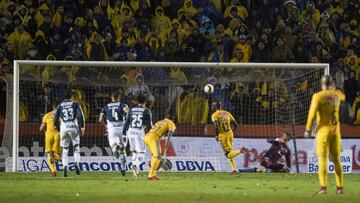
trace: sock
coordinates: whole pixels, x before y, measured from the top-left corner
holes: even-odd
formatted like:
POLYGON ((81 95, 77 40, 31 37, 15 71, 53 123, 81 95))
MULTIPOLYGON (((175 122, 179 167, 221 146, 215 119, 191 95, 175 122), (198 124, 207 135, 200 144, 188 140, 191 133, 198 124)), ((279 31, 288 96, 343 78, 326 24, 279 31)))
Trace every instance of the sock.
POLYGON ((120 158, 121 170, 126 170, 126 157, 125 153, 122 152, 120 155, 120 158))
POLYGON ((115 144, 112 146, 111 147, 113 154, 114 154, 116 150, 116 146, 118 145, 115 144))
POLYGON ((248 169, 240 169, 237 171, 242 172, 256 172, 257 170, 257 168, 250 168, 248 169))
POLYGON ((227 156, 227 158, 232 159, 240 154, 240 150, 238 150, 230 152, 227 156))
POLYGON ((232 169, 232 171, 236 171, 235 161, 234 160, 229 158, 228 160, 232 169))
POLYGON ((68 166, 68 153, 69 149, 68 148, 64 148, 62 154, 62 163, 64 167, 67 166, 68 166))
POLYGON ((151 161, 151 166, 148 177, 151 177, 156 175, 156 171, 160 162, 160 161, 159 157, 155 156, 152 156, 151 161))
POLYGON ((319 167, 319 171, 318 171, 320 186, 322 187, 326 187, 327 185, 327 181, 328 165, 327 161, 328 161, 326 156, 319 156, 318 159, 319 167))
POLYGON ((77 144, 74 148, 74 160, 76 164, 79 164, 80 160, 80 148, 77 144))
POLYGON ((144 159, 145 155, 144 152, 139 152, 141 153, 137 153, 136 164, 138 165, 135 165, 139 168, 140 165, 144 159))
POLYGON ((135 165, 137 168, 137 153, 136 152, 132 152, 132 165, 135 165))
POLYGON ((55 164, 56 163, 51 163, 50 161, 51 157, 50 153, 47 153, 48 158, 48 162, 49 166, 51 172, 55 172, 56 171, 55 164))
POLYGON ((338 156, 334 157, 332 157, 335 169, 335 179, 336 185, 339 189, 339 187, 343 187, 343 175, 342 166, 340 161, 340 157, 338 156))
POLYGON ((61 158, 60 154, 56 153, 53 154, 54 156, 55 161, 57 161, 61 160, 61 158))

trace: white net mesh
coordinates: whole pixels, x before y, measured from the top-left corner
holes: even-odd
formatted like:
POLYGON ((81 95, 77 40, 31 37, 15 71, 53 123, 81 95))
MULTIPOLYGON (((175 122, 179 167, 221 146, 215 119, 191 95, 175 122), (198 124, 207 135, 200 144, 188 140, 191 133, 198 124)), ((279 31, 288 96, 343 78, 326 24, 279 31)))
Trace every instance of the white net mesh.
MULTIPOLYGON (((214 138, 214 130, 210 120, 212 111, 210 102, 221 101, 224 108, 232 113, 239 124, 235 134, 236 138, 245 138, 247 142, 235 140, 235 148, 248 145, 257 138, 264 138, 275 137, 285 130, 296 136, 303 132, 312 93, 319 90, 319 81, 325 70, 318 68, 311 69, 299 67, 293 68, 254 68, 250 66, 245 68, 185 68, 180 65, 175 68, 136 68, 114 67, 84 67, 79 64, 78 66, 42 66, 20 65, 20 100, 19 157, 44 157, 44 135, 38 131, 42 116, 50 110, 52 102, 64 99, 64 92, 68 89, 78 90, 77 102, 82 106, 86 120, 86 128, 85 137, 81 138, 81 153, 85 160, 92 160, 87 157, 92 155, 94 161, 106 162, 112 154, 108 143, 104 126, 97 122, 101 108, 110 100, 110 94, 115 90, 120 90, 123 94, 121 100, 130 106, 134 106, 134 99, 140 92, 147 96, 147 105, 153 113, 153 122, 159 121, 168 110, 175 110, 177 114, 177 130, 168 151, 168 155, 174 159, 178 172, 182 166, 188 171, 204 169, 206 163, 208 170, 228 171, 229 167, 219 145, 214 138), (203 86, 208 83, 213 84, 216 90, 211 94, 204 93, 203 86), (205 161, 208 156, 209 164, 205 161)), ((6 128, 2 134, 3 139, 2 147, 7 149, 10 155, 12 145, 11 138, 11 128, 6 128)), ((236 159, 241 165, 245 162, 244 157, 240 157, 236 159)), ((7 119, 5 125, 10 126, 11 119, 7 119)), ((6 93, 11 95, 12 91, 6 93)))

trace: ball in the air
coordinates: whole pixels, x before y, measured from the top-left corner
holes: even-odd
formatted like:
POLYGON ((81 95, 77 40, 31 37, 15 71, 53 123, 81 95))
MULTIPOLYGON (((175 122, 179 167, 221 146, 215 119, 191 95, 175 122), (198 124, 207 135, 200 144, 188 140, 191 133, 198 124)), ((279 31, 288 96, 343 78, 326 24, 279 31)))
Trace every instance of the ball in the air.
POLYGON ((214 86, 211 84, 206 84, 204 87, 204 92, 208 94, 210 94, 214 92, 214 86))

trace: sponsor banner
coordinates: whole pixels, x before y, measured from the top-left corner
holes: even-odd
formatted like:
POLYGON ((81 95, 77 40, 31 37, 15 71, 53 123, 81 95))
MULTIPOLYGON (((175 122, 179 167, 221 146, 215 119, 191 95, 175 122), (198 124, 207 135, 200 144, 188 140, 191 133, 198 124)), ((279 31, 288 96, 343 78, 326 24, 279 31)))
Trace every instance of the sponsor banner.
MULTIPOLYGON (((215 157, 168 157, 171 162, 173 167, 170 171, 175 172, 209 172, 222 171, 219 159, 215 157)), ((100 156, 94 157, 87 156, 85 157, 81 157, 80 166, 81 171, 93 171, 110 172, 119 171, 120 167, 119 161, 114 158, 110 156, 100 156)), ((18 172, 51 172, 46 157, 19 157, 18 164, 18 172)), ((144 161, 139 165, 140 171, 149 171, 150 167, 149 164, 149 160, 144 161)), ((11 172, 13 163, 11 157, 6 158, 6 171, 11 172)), ((69 171, 75 171, 74 161, 73 157, 69 157, 69 171)), ((61 162, 56 164, 57 171, 63 171, 63 166, 61 162)), ((132 164, 129 156, 127 160, 126 170, 129 170, 132 164)))
MULTIPOLYGON (((218 166, 214 166, 216 171, 231 171, 228 161, 224 154, 220 145, 214 138, 208 137, 172 137, 167 153, 169 158, 178 160, 178 161, 189 161, 208 160, 213 163, 215 157, 218 162, 218 166)), ((271 146, 266 139, 255 139, 235 138, 233 151, 245 146, 248 150, 248 154, 245 156, 241 154, 234 159, 238 168, 247 168, 258 167, 261 160, 264 154, 269 148, 271 146)), ((308 164, 309 152, 315 153, 314 139, 297 139, 297 154, 300 172, 308 173, 308 164)), ((108 160, 112 160, 112 151, 110 147, 106 145, 95 145, 91 146, 81 146, 82 160, 86 160, 85 157, 89 157, 89 161, 98 160, 105 160, 105 156, 108 160)), ((352 151, 352 173, 360 173, 360 139, 342 139, 342 149, 352 151)), ((37 142, 32 142, 31 146, 20 146, 19 151, 21 156, 28 157, 35 160, 40 156, 43 160, 44 153, 44 149, 41 143, 37 142)), ((288 145, 292 152, 291 161, 292 165, 291 167, 292 171, 296 172, 295 163, 295 155, 293 141, 291 140, 288 145)), ((0 147, 0 164, 2 159, 7 159, 11 154, 6 148, 0 147)), ((150 157, 149 153, 146 151, 146 157, 150 157)), ((182 164, 179 163, 179 169, 181 169, 182 164)), ((163 146, 164 141, 160 142, 163 146)), ((190 169, 190 161, 188 164, 190 169)), ((10 167, 6 166, 7 170, 10 167)))
MULTIPOLYGON (((340 159, 341 165, 342 163, 342 168, 344 173, 351 173, 352 171, 352 161, 353 155, 352 150, 343 150, 345 151, 341 152, 340 159)), ((311 173, 317 173, 319 168, 318 163, 318 159, 315 153, 312 152, 314 151, 310 151, 309 153, 308 151, 308 172, 311 173)), ((328 172, 332 173, 336 172, 335 171, 334 163, 330 160, 328 164, 328 172)))

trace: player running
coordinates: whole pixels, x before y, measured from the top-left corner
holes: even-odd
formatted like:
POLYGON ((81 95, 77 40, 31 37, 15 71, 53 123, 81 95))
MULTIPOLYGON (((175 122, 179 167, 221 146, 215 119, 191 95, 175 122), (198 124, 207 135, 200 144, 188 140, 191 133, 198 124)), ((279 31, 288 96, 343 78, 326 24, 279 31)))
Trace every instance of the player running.
POLYGON ((64 168, 64 177, 68 177, 68 155, 70 143, 71 142, 73 147, 73 151, 75 162, 75 170, 77 175, 80 175, 79 160, 80 162, 80 139, 79 134, 83 137, 85 130, 85 124, 83 112, 79 104, 73 101, 73 97, 76 95, 76 91, 69 91, 66 96, 67 99, 65 100, 57 106, 56 111, 54 118, 54 123, 56 128, 60 130, 60 145, 63 149, 62 156, 62 161, 64 168), (61 118, 61 123, 58 122, 61 118))
POLYGON ((53 110, 52 111, 45 114, 42 120, 41 127, 40 125, 40 130, 41 132, 45 130, 45 153, 47 154, 48 158, 48 163, 50 168, 51 174, 51 176, 56 177, 56 171, 55 162, 59 161, 61 159, 60 152, 61 154, 60 141, 60 136, 54 125, 54 116, 56 108, 56 104, 54 101, 52 105, 53 110))
POLYGON ((288 141, 291 139, 291 135, 287 132, 284 132, 280 138, 272 139, 268 139, 267 142, 271 144, 271 146, 264 155, 259 167, 257 167, 249 169, 239 169, 239 172, 267 172, 284 173, 288 173, 290 172, 291 164, 291 152, 287 145, 288 141), (279 163, 279 160, 284 156, 286 161, 286 165, 279 163))
POLYGON ((120 101, 120 92, 116 91, 112 93, 111 98, 112 102, 103 107, 99 117, 99 123, 105 123, 105 117, 106 119, 106 125, 108 134, 108 138, 109 144, 111 148, 116 159, 120 159, 121 166, 120 171, 122 176, 125 176, 126 165, 125 144, 123 141, 123 128, 127 111, 128 113, 128 106, 120 101))
POLYGON ((345 95, 340 91, 335 89, 335 87, 330 76, 327 75, 322 77, 321 83, 322 91, 313 94, 306 125, 306 129, 304 133, 304 138, 309 138, 311 134, 314 119, 316 118, 317 125, 316 134, 316 153, 318 157, 319 169, 318 176, 319 174, 320 188, 319 194, 327 194, 327 184, 328 162, 329 153, 335 167, 336 194, 343 194, 343 173, 340 161, 341 143, 340 124, 339 117, 340 103, 345 100, 345 95))
POLYGON ((145 104, 146 100, 146 97, 140 94, 137 98, 138 105, 134 107, 129 110, 122 134, 126 135, 130 145, 130 151, 132 154, 132 164, 131 168, 133 173, 133 177, 136 178, 138 177, 138 170, 140 165, 144 159, 145 153, 145 147, 144 140, 145 134, 152 126, 152 116, 151 111, 147 108, 145 104))
POLYGON ((224 110, 222 110, 221 103, 222 102, 213 102, 212 107, 215 111, 212 115, 212 121, 214 124, 216 133, 215 136, 216 140, 219 141, 222 148, 229 162, 232 169, 232 175, 235 175, 234 176, 238 174, 235 163, 234 158, 240 154, 245 152, 245 148, 241 148, 240 150, 231 151, 233 147, 233 137, 234 137, 232 128, 231 127, 231 123, 235 124, 234 125, 234 129, 236 129, 237 125, 238 125, 231 113, 228 112, 224 110))
POLYGON ((172 113, 168 113, 163 120, 158 121, 150 131, 146 134, 145 139, 145 143, 151 154, 151 167, 148 176, 148 180, 161 180, 156 176, 156 172, 159 167, 161 160, 161 156, 163 156, 164 152, 166 152, 168 144, 170 140, 170 138, 174 133, 176 128, 175 123, 171 120, 174 120, 174 117, 172 113), (160 140, 162 136, 167 136, 167 137, 165 145, 163 152, 161 149, 160 140))

